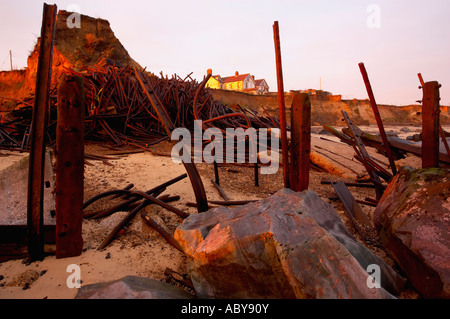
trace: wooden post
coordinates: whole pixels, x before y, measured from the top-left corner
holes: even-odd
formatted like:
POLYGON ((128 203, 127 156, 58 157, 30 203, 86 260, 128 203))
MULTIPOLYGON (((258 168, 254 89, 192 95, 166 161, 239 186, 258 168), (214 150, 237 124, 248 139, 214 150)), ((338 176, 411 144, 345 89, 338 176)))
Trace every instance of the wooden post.
POLYGON ((310 160, 311 138, 311 102, 308 94, 295 94, 293 98, 291 109, 291 154, 290 181, 291 189, 298 192, 308 189, 309 183, 310 160))
POLYGON ((397 169, 395 163, 386 134, 384 128, 382 121, 372 89, 368 76, 367 72, 363 63, 359 63, 359 67, 366 87, 371 105, 380 133, 386 152, 393 174, 393 175, 397 175, 397 169))
MULTIPOLYGON (((444 144, 445 148, 447 152, 447 154, 450 158, 450 148, 447 141, 444 131, 442 128, 442 127, 439 123, 439 130, 442 141, 444 144)), ((423 88, 423 87, 425 83, 421 74, 422 73, 418 73, 419 80, 421 84, 421 87, 418 88, 423 88)))
POLYGON ((43 210, 43 193, 46 140, 48 119, 49 99, 49 89, 51 81, 51 72, 53 49, 53 44, 56 26, 57 6, 44 4, 43 16, 39 54, 36 79, 35 100, 33 111, 31 129, 31 144, 29 165, 27 209, 28 245, 29 261, 43 260, 44 256, 43 210))
POLYGON ((284 186, 286 188, 290 188, 289 158, 288 144, 287 141, 286 118, 285 104, 283 79, 282 66, 281 51, 279 31, 278 21, 275 21, 273 26, 275 49, 277 74, 278 94, 280 125, 281 142, 282 150, 283 164, 284 186))
POLYGON ((12 51, 11 50, 9 51, 10 55, 10 63, 11 71, 13 71, 12 55, 12 51))
POLYGON ((56 172, 56 258, 62 258, 78 256, 82 253, 83 244, 82 233, 83 209, 84 175, 84 131, 85 101, 84 84, 82 78, 68 75, 66 75, 59 84, 58 89, 58 109, 56 145, 57 149, 56 172))
POLYGON ((439 114, 440 110, 439 99, 440 101, 439 92, 440 85, 437 81, 425 82, 423 86, 422 127, 422 168, 439 167, 439 145, 440 147, 439 138, 439 114))

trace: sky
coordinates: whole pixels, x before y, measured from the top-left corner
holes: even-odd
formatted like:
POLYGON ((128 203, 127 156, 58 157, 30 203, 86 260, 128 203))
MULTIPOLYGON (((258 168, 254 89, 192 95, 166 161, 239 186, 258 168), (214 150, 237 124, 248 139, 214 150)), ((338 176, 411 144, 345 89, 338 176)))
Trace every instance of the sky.
MULTIPOLYGON (((284 87, 285 91, 321 88, 334 94, 341 94, 344 99, 367 99, 368 95, 357 63, 364 62, 378 104, 410 105, 423 98, 417 73, 422 73, 425 81, 437 81, 443 85, 440 91, 441 104, 450 106, 450 0, 414 0, 221 0, 152 0, 148 1, 134 0, 123 1, 115 0, 63 0, 55 2, 45 2, 64 10, 77 6, 81 14, 108 20, 115 34, 130 54, 140 65, 157 74, 161 72, 170 76, 174 74, 184 77, 192 72, 192 77, 201 81, 209 68, 224 77, 234 75, 235 70, 242 74, 248 73, 267 80, 271 91, 277 91, 277 85, 273 28, 274 20, 279 22, 284 87)), ((40 34, 44 1, 34 0, 0 0, 0 70, 10 70, 9 50, 12 50, 14 68, 25 68, 28 56, 40 34)))

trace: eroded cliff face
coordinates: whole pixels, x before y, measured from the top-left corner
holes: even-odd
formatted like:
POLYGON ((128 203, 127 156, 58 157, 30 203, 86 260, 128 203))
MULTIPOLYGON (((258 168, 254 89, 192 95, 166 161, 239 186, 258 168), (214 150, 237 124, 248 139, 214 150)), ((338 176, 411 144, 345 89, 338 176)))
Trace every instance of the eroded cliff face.
MULTIPOLYGON (((134 66, 141 68, 139 64, 131 58, 127 51, 115 36, 108 21, 101 19, 96 19, 83 15, 80 16, 80 28, 69 28, 67 21, 72 21, 71 12, 60 10, 57 16, 55 39, 54 45, 52 67, 52 86, 56 86, 59 79, 66 69, 71 68, 80 70, 98 63, 103 59, 109 59, 126 66, 134 66)), ((40 39, 38 39, 34 49, 28 58, 27 62, 27 66, 24 70, 8 72, 0 72, 0 96, 11 98, 20 99, 28 97, 34 93, 39 53, 40 39)), ((4 99, 0 99, 0 110, 8 111, 14 103, 10 100, 4 99)))
MULTIPOLYGON (((342 111, 346 111, 354 123, 358 125, 373 125, 377 123, 371 106, 369 100, 342 100, 339 95, 332 95, 330 96, 311 96, 312 125, 345 125, 342 115, 342 111)), ((211 90, 211 93, 215 99, 227 105, 239 104, 242 107, 249 107, 259 111, 262 115, 266 111, 272 116, 278 116, 278 97, 276 93, 272 93, 267 95, 254 95, 241 92, 221 90, 211 90)), ((421 112, 422 105, 416 105, 398 106, 390 105, 377 105, 384 124, 388 125, 407 124, 420 125, 422 120, 421 112)), ((448 106, 441 106, 441 113, 440 119, 442 125, 450 125, 450 110, 448 106)), ((285 93, 285 103, 287 110, 286 114, 288 123, 290 123, 290 107, 292 103, 293 94, 285 93)))
POLYGON ((57 19, 57 29, 55 37, 55 46, 64 57, 71 63, 74 68, 80 68, 90 66, 96 64, 104 58, 113 60, 123 65, 128 65, 140 67, 138 63, 132 59, 112 30, 108 21, 103 19, 95 19, 81 14, 80 21, 80 28, 69 28, 67 21, 72 21, 71 16, 73 13, 65 11, 59 11, 57 19))
POLYGON ((14 108, 16 104, 16 101, 7 99, 8 98, 16 98, 15 92, 19 92, 25 84, 26 70, 15 70, 13 71, 4 71, 0 72, 0 96, 5 97, 4 99, 0 98, 0 111, 8 111, 14 108))

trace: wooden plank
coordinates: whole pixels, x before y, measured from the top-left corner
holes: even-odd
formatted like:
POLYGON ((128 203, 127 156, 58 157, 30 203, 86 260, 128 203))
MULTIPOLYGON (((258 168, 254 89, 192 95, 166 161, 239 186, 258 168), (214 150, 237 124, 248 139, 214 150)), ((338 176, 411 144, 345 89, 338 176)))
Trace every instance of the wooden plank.
MULTIPOLYGON (((4 262, 9 260, 26 258, 28 255, 28 225, 0 225, 0 262, 4 262)), ((44 255, 53 254, 55 250, 55 225, 43 225, 44 239, 44 255)))
POLYGON ((211 181, 218 191, 223 199, 226 201, 230 201, 230 199, 221 187, 220 185, 215 182, 215 180, 211 179, 211 181))
POLYGON ((374 181, 377 198, 381 198, 383 193, 383 189, 379 186, 381 183, 380 177, 377 174, 372 168, 366 161, 366 159, 371 158, 366 149, 365 146, 360 137, 362 135, 362 131, 358 128, 354 126, 347 113, 342 110, 342 113, 352 133, 356 143, 356 146, 354 146, 355 151, 360 159, 361 157, 361 163, 363 164, 372 180, 374 181), (359 154, 357 153, 359 149, 359 154))
POLYGON ((282 159, 284 183, 284 188, 290 188, 290 179, 289 154, 287 138, 286 119, 283 76, 282 65, 281 48, 280 41, 279 28, 278 21, 275 21, 273 27, 275 49, 277 77, 278 95, 279 110, 280 124, 281 144, 282 148, 282 159))
MULTIPOLYGON (((355 183, 345 182, 345 184, 347 187, 351 187, 368 188, 375 188, 375 186, 371 183, 355 183)), ((333 182, 327 179, 323 179, 322 181, 321 179, 321 184, 333 184, 333 182)))
POLYGON ((56 27, 57 6, 44 4, 39 55, 37 70, 35 94, 36 94, 31 127, 31 145, 29 167, 28 197, 27 202, 28 248, 29 257, 30 261, 42 260, 44 256, 43 206, 44 173, 45 159, 45 152, 47 133, 49 102, 49 91, 51 83, 51 78, 53 47, 54 38, 56 27))
POLYGON ((440 85, 437 81, 425 82, 423 87, 422 126, 422 168, 439 167, 439 149, 440 145, 439 140, 439 113, 440 109, 439 100, 439 89, 440 85))
POLYGON ((64 258, 77 256, 81 255, 83 247, 82 229, 83 213, 84 169, 84 134, 85 100, 84 84, 82 78, 66 75, 60 82, 58 87, 57 126, 56 146, 57 148, 56 171, 56 230, 57 234, 56 241, 56 258, 64 258))
MULTIPOLYGON (((169 137, 170 137, 172 132, 175 128, 166 110, 158 98, 147 86, 149 82, 147 75, 143 72, 138 72, 136 68, 134 68, 135 73, 138 80, 144 92, 148 98, 153 108, 157 113, 158 117, 169 137)), ((185 163, 183 160, 183 164, 188 174, 193 188, 197 203, 197 208, 199 213, 204 212, 208 210, 208 203, 205 189, 201 178, 197 168, 193 162, 185 163)), ((204 82, 200 85, 199 90, 206 83, 204 79, 204 82)))
POLYGON ((351 146, 353 146, 355 145, 355 141, 350 138, 346 135, 340 132, 334 128, 328 125, 323 125, 323 128, 330 133, 335 136, 339 138, 340 138, 341 141, 351 146))
POLYGON ((396 175, 397 171, 394 160, 387 138, 382 121, 372 89, 368 76, 367 72, 363 63, 359 63, 360 70, 362 74, 363 78, 368 94, 371 105, 380 133, 386 152, 393 174, 396 175))
MULTIPOLYGON (((422 156, 422 148, 419 146, 410 143, 406 141, 402 141, 398 139, 390 138, 388 136, 388 141, 390 145, 394 150, 398 150, 414 154, 420 157, 422 156)), ((362 140, 365 144, 372 143, 377 143, 381 144, 382 142, 381 137, 377 136, 364 132, 360 136, 362 140)), ((439 155, 439 162, 450 164, 450 156, 444 153, 440 152, 439 155)))
POLYGON ((303 93, 294 95, 291 107, 291 147, 290 186, 293 191, 300 192, 309 188, 309 182, 311 143, 311 103, 309 95, 303 93))
POLYGON ((372 227, 370 221, 363 211, 350 192, 344 183, 345 182, 339 182, 335 184, 333 182, 332 184, 336 192, 343 204, 348 213, 355 219, 359 222, 369 227, 372 227))

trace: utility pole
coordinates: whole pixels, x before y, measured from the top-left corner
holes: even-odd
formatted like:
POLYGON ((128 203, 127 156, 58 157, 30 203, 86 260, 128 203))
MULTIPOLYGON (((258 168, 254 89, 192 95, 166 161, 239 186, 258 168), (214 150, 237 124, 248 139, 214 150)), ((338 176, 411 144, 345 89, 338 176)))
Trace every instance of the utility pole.
POLYGON ((11 71, 13 71, 12 56, 12 51, 11 50, 9 51, 10 55, 10 61, 11 71))

